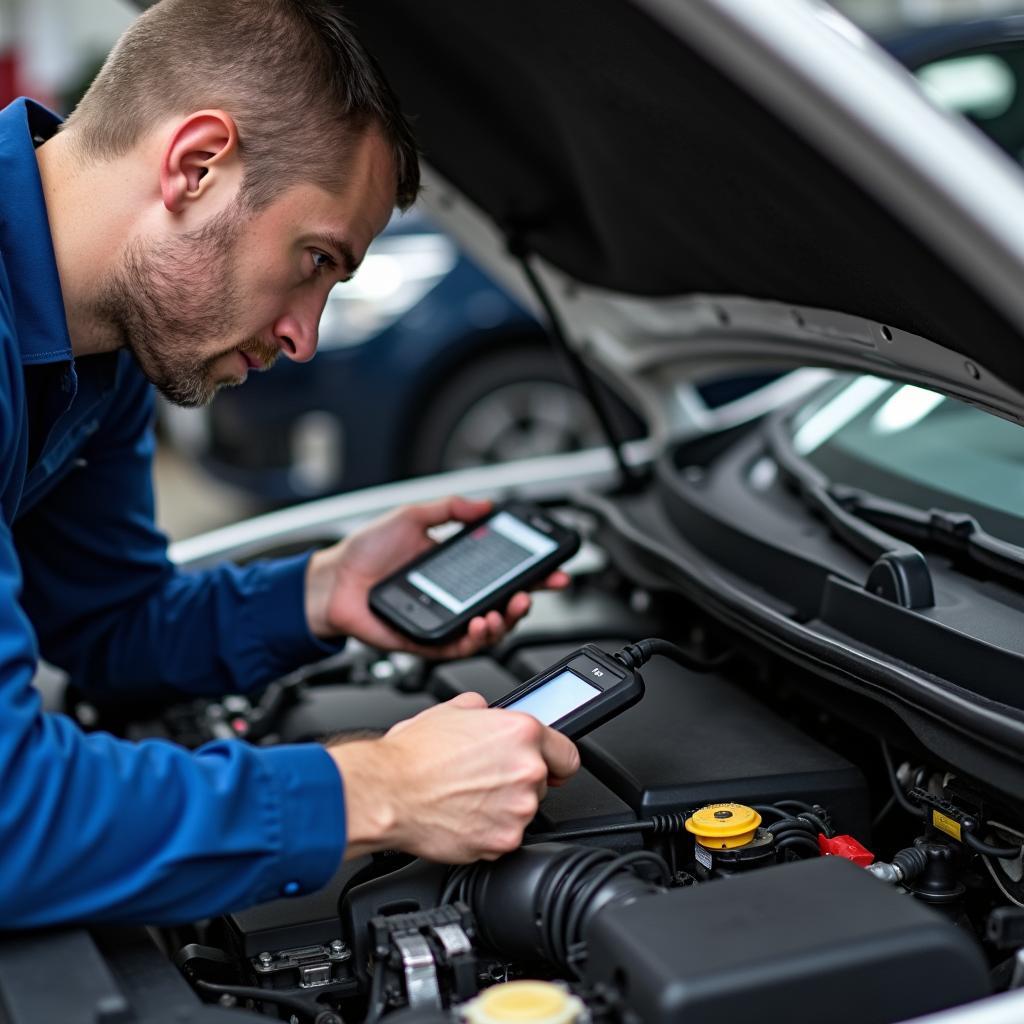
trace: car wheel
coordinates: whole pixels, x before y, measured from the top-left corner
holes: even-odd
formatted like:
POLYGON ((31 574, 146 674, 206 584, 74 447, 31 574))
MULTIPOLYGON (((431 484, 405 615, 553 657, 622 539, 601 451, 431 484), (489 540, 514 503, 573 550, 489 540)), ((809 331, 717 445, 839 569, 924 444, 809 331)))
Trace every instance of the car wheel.
POLYGON ((419 474, 498 463, 523 458, 561 453, 601 444, 604 439, 597 422, 585 399, 567 380, 553 353, 540 349, 499 352, 464 368, 434 394, 419 420, 412 455, 412 472, 419 474))

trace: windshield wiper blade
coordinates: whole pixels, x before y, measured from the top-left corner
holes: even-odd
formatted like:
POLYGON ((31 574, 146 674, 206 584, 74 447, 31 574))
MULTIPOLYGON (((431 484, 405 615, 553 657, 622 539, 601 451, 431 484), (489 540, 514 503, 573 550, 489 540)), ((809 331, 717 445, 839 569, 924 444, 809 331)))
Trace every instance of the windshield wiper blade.
POLYGON ((910 610, 934 607, 934 590, 931 573, 924 555, 915 547, 876 526, 860 513, 848 490, 838 493, 828 478, 795 451, 790 438, 785 417, 776 415, 767 426, 768 448, 781 473, 809 507, 818 513, 841 540, 872 564, 863 588, 870 592, 910 610))
POLYGON ((921 508, 875 495, 867 490, 832 482, 794 450, 784 417, 777 417, 768 426, 768 448, 785 478, 843 541, 873 563, 864 588, 910 609, 934 606, 934 587, 924 554, 914 545, 921 544, 956 559, 969 562, 1016 583, 1024 583, 1024 547, 997 538, 986 531, 971 513, 921 508))
POLYGON ((915 542, 925 544, 953 557, 968 561, 1016 582, 1024 583, 1024 548, 990 535, 970 513, 934 509, 924 509, 880 497, 857 488, 837 484, 830 487, 833 497, 847 510, 884 529, 915 542))

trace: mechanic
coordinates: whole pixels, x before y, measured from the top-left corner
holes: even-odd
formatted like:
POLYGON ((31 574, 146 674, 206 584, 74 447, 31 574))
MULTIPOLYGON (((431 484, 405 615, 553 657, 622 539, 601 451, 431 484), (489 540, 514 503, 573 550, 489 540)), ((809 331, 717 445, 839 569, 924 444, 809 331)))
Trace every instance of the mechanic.
MULTIPOLYGON (((84 734, 64 715, 44 713, 33 679, 40 655, 68 672, 77 686, 114 695, 147 689, 193 696, 257 690, 279 675, 335 650, 347 635, 384 649, 414 650, 368 611, 368 588, 429 545, 430 526, 482 516, 489 504, 454 498, 399 510, 326 551, 272 562, 186 574, 169 564, 165 538, 155 529, 151 479, 153 387, 178 404, 195 405, 279 357, 310 360, 328 292, 354 272, 371 240, 419 191, 416 150, 392 94, 329 0, 162 0, 131 26, 66 124, 28 99, 0 111, 0 723, 0 928, 74 921, 177 923, 320 887, 346 858, 389 846, 450 863, 493 857, 516 846, 546 787, 574 773, 579 757, 570 741, 523 714, 487 709, 480 695, 467 694, 402 723, 379 739, 258 749, 239 742, 215 742, 193 753, 161 740, 132 744, 101 733, 84 734)), ((523 592, 437 655, 464 657, 501 638, 530 607, 523 592)))

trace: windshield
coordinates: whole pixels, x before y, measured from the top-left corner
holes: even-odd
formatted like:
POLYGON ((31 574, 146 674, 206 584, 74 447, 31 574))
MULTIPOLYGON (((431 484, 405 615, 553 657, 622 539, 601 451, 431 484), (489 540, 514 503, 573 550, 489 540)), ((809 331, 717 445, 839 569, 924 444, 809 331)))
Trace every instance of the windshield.
POLYGON ((842 376, 832 382, 796 413, 791 424, 794 449, 835 483, 844 483, 895 500, 922 507, 967 512, 975 516, 986 532, 1024 546, 1024 432, 1021 427, 930 391, 869 376, 842 376))

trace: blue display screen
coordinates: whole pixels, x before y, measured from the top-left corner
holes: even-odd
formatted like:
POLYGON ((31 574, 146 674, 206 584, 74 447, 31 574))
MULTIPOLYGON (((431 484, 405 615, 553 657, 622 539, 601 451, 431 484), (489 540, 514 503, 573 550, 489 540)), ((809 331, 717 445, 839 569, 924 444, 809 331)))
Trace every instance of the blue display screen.
POLYGON ((521 711, 532 715, 546 725, 550 725, 593 699, 602 691, 567 669, 507 707, 511 710, 521 711))

